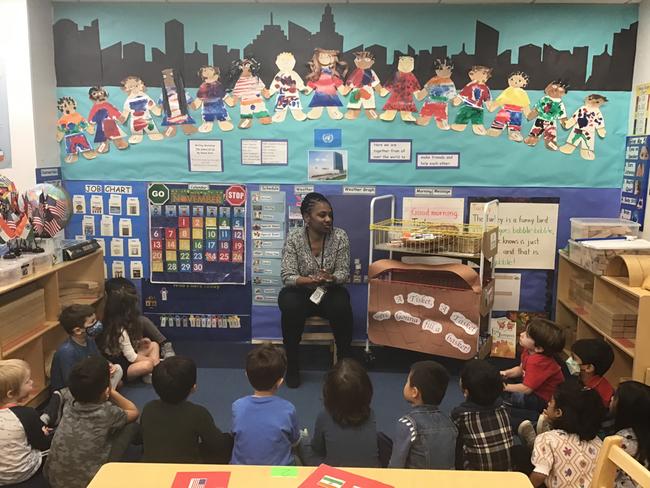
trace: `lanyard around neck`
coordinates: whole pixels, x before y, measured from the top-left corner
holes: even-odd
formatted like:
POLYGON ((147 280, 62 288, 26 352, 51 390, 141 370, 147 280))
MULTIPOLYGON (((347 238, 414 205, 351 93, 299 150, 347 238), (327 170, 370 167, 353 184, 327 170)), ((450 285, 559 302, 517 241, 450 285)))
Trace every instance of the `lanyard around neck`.
MULTIPOLYGON (((323 237, 321 253, 321 257, 320 270, 324 270, 324 261, 325 245, 326 235, 323 236, 323 237)), ((310 249, 310 255, 316 260, 314 255, 313 254, 311 240, 310 238, 308 229, 306 229, 307 238, 310 249)), ((315 262, 318 264, 318 261, 315 262)))

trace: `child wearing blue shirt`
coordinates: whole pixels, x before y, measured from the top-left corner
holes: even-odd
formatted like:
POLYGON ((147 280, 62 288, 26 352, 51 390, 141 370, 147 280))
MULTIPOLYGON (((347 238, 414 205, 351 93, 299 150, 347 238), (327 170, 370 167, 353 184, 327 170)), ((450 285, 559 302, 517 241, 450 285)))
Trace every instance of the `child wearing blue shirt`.
POLYGON ((295 406, 288 401, 276 396, 277 390, 282 384, 287 365, 286 355, 283 350, 270 344, 265 344, 249 352, 246 361, 246 374, 250 383, 254 390, 254 394, 236 400, 232 406, 232 430, 234 437, 234 446, 230 464, 263 465, 291 465, 295 464, 292 448, 299 443, 300 435, 295 406))

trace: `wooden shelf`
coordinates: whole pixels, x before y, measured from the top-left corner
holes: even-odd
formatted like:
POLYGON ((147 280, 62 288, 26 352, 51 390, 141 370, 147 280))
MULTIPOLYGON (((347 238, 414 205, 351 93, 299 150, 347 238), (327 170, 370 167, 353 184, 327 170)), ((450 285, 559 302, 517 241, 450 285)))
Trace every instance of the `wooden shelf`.
POLYGON ((101 255, 102 251, 98 250, 93 253, 73 261, 67 261, 56 265, 46 270, 32 274, 19 280, 4 286, 0 286, 0 294, 3 294, 31 283, 49 275, 53 274, 62 269, 91 259, 99 254, 101 255))
MULTIPOLYGON (((72 300, 71 302, 95 305, 103 299, 104 265, 102 250, 93 253, 73 261, 67 261, 26 277, 16 282, 0 287, 0 295, 3 300, 1 306, 11 309, 11 304, 17 307, 18 300, 36 293, 41 295, 39 306, 44 307, 44 314, 26 322, 13 321, 7 316, 0 314, 0 321, 5 320, 7 324, 16 324, 24 328, 8 327, 0 327, 0 359, 18 358, 27 361, 30 366, 35 388, 27 401, 28 405, 34 406, 46 400, 49 393, 48 362, 55 351, 67 336, 59 325, 58 319, 65 297, 59 297, 61 282, 78 279, 89 281, 96 281, 99 285, 99 296, 72 300)), ((25 317, 33 317, 35 314, 26 314, 25 317)))
POLYGON ((628 277, 601 276, 600 278, 604 281, 611 284, 616 287, 630 295, 636 298, 646 297, 650 297, 650 292, 642 288, 638 287, 632 287, 628 286, 628 277))

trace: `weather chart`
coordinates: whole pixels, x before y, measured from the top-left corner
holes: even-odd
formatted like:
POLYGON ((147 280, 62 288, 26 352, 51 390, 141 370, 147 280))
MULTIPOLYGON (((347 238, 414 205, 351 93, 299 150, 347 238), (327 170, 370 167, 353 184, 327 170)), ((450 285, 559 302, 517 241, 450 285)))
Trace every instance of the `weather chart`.
POLYGON ((239 185, 180 184, 150 183, 148 189, 150 229, 151 282, 156 283, 237 284, 245 284, 245 246, 246 186, 239 185))

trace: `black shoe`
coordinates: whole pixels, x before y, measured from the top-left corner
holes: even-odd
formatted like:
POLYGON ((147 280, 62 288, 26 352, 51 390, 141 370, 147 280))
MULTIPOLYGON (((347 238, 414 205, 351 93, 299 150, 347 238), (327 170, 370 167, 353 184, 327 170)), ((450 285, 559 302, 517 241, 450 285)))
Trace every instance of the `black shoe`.
POLYGON ((285 376, 285 383, 288 388, 294 389, 299 387, 301 383, 300 374, 298 369, 292 369, 288 370, 285 376))

